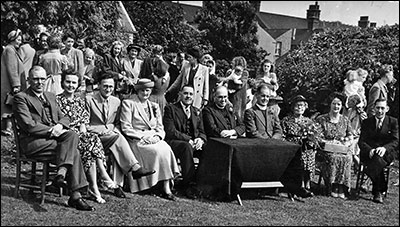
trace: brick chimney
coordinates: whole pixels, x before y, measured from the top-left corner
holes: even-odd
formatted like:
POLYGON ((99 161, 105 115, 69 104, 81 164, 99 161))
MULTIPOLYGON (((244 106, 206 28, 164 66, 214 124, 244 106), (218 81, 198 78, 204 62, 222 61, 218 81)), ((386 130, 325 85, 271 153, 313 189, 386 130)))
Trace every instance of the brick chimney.
POLYGON ((255 11, 256 13, 260 13, 260 11, 261 1, 249 1, 252 6, 253 4, 254 9, 255 7, 255 11))
POLYGON ((370 22, 369 22, 368 18, 370 17, 366 16, 360 16, 360 20, 358 22, 358 26, 362 28, 366 28, 369 27, 370 22))
POLYGON ((377 23, 375 22, 371 22, 370 25, 371 28, 376 28, 377 23))
POLYGON ((318 26, 320 18, 320 11, 318 3, 316 0, 315 5, 309 5, 309 9, 307 10, 307 14, 308 30, 312 31, 313 30, 318 26))

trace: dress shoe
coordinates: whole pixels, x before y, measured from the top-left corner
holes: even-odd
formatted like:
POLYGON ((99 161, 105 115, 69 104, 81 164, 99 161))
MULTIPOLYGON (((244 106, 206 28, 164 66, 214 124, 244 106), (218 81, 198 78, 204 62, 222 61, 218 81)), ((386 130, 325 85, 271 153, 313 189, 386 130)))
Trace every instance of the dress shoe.
POLYGON ((134 171, 132 171, 132 175, 133 179, 138 179, 144 176, 150 175, 155 173, 157 171, 153 170, 148 170, 142 167, 141 166, 138 170, 134 171))
POLYGON ((64 189, 67 185, 66 180, 65 182, 65 177, 62 175, 57 175, 52 182, 52 185, 58 188, 63 187, 64 189))
POLYGON ((338 197, 344 200, 347 200, 347 198, 344 193, 340 193, 339 192, 338 197))
POLYGON ((382 193, 376 193, 373 198, 373 202, 379 203, 383 203, 383 198, 382 193))
POLYGON ((114 189, 114 195, 117 197, 122 198, 126 198, 126 196, 121 188, 122 187, 117 187, 119 188, 114 189))
POLYGON ((163 193, 162 196, 162 198, 164 198, 168 200, 175 201, 177 200, 175 196, 171 193, 163 193))
POLYGON ((190 187, 186 189, 185 192, 186 197, 190 199, 196 199, 198 198, 198 194, 197 189, 193 188, 194 187, 190 187))
POLYGON ((340 195, 336 192, 331 192, 331 196, 335 198, 338 198, 339 196, 340 195))
POLYGON ((94 211, 95 209, 95 208, 87 204, 87 202, 81 198, 74 200, 71 199, 71 196, 68 201, 68 205, 71 207, 78 209, 76 210, 89 211, 94 211))
POLYGON ((301 188, 299 189, 294 193, 298 196, 304 198, 312 197, 315 195, 310 191, 309 191, 304 188, 301 188))

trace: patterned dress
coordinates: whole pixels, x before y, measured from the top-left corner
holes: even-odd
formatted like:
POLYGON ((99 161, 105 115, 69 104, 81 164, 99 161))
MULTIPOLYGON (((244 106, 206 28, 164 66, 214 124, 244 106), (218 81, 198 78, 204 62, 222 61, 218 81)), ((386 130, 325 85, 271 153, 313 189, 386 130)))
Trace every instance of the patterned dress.
POLYGON ((311 119, 303 116, 296 118, 292 113, 291 115, 284 117, 281 122, 284 138, 288 141, 296 143, 302 145, 301 154, 301 159, 302 169, 310 173, 310 177, 312 178, 315 171, 315 161, 316 149, 314 144, 310 141, 301 138, 303 133, 302 130, 306 125, 314 123, 311 119))
POLYGON ((79 140, 78 147, 84 167, 86 172, 94 162, 98 159, 102 159, 104 164, 106 164, 105 156, 103 147, 100 139, 97 134, 91 132, 81 133, 79 129, 81 124, 89 125, 89 114, 85 108, 85 101, 80 96, 76 96, 71 100, 65 97, 66 96, 62 93, 57 96, 57 102, 61 109, 64 114, 70 118, 70 128, 79 135, 79 140))
MULTIPOLYGON (((352 152, 349 148, 348 154, 335 153, 324 151, 321 152, 321 172, 324 179, 330 186, 334 183, 341 184, 351 189, 351 174, 352 156, 352 152)), ((341 115, 339 119, 338 123, 332 123, 330 120, 329 114, 323 114, 316 119, 317 122, 320 123, 323 129, 323 133, 322 138, 326 140, 341 140, 341 138, 347 137, 353 135, 353 130, 352 130, 350 122, 347 117, 341 115)))

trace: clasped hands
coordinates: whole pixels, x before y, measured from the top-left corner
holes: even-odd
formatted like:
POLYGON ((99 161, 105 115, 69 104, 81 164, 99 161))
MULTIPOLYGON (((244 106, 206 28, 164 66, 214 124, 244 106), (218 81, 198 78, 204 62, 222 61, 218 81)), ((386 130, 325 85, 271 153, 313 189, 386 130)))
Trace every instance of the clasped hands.
POLYGON ((374 154, 376 154, 380 156, 381 157, 383 157, 384 153, 385 155, 386 149, 385 147, 378 147, 374 149, 371 149, 369 153, 369 157, 372 158, 374 154))
POLYGON ((57 124, 55 125, 54 126, 50 128, 49 132, 50 134, 50 138, 54 137, 56 138, 63 134, 63 133, 69 131, 65 129, 63 129, 63 125, 59 124, 57 124))
POLYGON ((158 143, 161 139, 161 137, 157 135, 154 135, 150 136, 143 136, 139 142, 139 144, 145 145, 154 144, 158 143))
POLYGON ((233 129, 229 130, 222 130, 220 133, 221 137, 224 138, 234 136, 236 135, 236 131, 233 129))
POLYGON ((190 138, 189 143, 192 147, 193 148, 196 150, 201 150, 203 145, 204 145, 204 143, 203 139, 199 138, 195 138, 197 139, 191 140, 190 138))

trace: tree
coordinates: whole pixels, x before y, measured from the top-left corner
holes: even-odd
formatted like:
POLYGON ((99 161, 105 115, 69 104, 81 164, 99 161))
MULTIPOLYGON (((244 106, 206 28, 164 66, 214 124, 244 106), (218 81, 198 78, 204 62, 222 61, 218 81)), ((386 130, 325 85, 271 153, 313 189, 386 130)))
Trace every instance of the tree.
POLYGON ((90 45, 101 55, 113 40, 118 39, 127 40, 127 37, 120 31, 116 25, 119 16, 119 12, 117 6, 118 2, 110 1, 18 1, 8 1, 1 3, 1 24, 2 22, 1 36, 2 44, 4 45, 8 33, 15 28, 19 28, 24 32, 29 32, 33 36, 36 32, 34 29, 37 25, 42 24, 52 32, 59 31, 70 31, 78 37, 86 37, 90 41, 90 45))
MULTIPOLYGON (((346 28, 330 29, 312 36, 310 40, 302 44, 296 49, 289 52, 287 56, 277 62, 277 74, 280 85, 279 93, 285 100, 289 100, 297 94, 301 94, 310 100, 310 112, 326 112, 327 103, 325 103, 326 96, 333 91, 342 91, 344 86, 345 73, 350 69, 362 68, 368 71, 369 75, 364 85, 366 92, 366 97, 373 83, 377 81, 378 77, 378 70, 381 64, 392 64, 394 68, 394 74, 397 81, 399 73, 398 69, 399 65, 399 25, 385 26, 378 28, 358 28, 360 27, 346 28)), ((391 103, 392 115, 398 116, 398 93, 396 103, 391 103)), ((290 111, 288 103, 286 101, 282 109, 283 116, 290 111)), ((398 89, 398 82, 396 86, 398 89)))
POLYGON ((252 4, 247 1, 204 1, 204 5, 200 11, 196 15, 194 20, 198 25, 198 30, 204 30, 206 34, 205 38, 213 45, 213 49, 210 54, 217 59, 230 62, 233 57, 237 56, 241 56, 245 57, 251 67, 258 64, 260 57, 266 52, 261 49, 257 48, 258 40, 256 33, 257 33, 256 11, 252 4))
POLYGON ((158 44, 163 46, 168 51, 177 51, 179 50, 184 51, 187 47, 196 45, 203 49, 208 49, 211 47, 208 43, 203 41, 203 34, 196 29, 184 22, 183 17, 183 9, 179 6, 163 1, 131 1, 127 2, 123 2, 138 32, 135 42, 143 46, 148 46, 152 44, 158 44))

